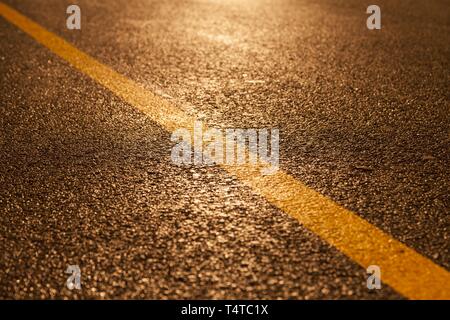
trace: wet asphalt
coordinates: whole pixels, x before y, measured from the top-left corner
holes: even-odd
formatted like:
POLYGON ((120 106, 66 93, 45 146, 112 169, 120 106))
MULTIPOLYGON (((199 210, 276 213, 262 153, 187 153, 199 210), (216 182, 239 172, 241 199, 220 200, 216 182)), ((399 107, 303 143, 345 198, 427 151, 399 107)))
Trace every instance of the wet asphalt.
MULTIPOLYGON (((10 1, 6 3, 110 67, 212 125, 224 128, 280 128, 280 167, 299 180, 337 202, 444 268, 450 269, 449 169, 450 123, 450 10, 447 1, 377 1, 382 11, 382 30, 369 31, 366 27, 366 4, 356 0, 338 1, 239 0, 157 1, 144 0, 76 1, 82 12, 82 31, 66 30, 66 7, 74 1, 10 1)), ((63 61, 1 17, 0 22, 0 69, 1 75, 0 138, 0 298, 23 298, 280 299, 400 299, 404 298, 386 285, 380 290, 367 290, 365 270, 218 167, 177 167, 170 161, 171 135, 140 112, 63 61), (80 265, 82 290, 68 290, 65 286, 67 265, 80 265)))

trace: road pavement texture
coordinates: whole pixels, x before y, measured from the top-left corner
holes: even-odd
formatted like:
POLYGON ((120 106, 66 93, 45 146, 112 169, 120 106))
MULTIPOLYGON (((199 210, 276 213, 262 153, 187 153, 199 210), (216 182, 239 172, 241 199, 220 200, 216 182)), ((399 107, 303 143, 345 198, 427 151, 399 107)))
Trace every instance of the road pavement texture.
MULTIPOLYGON (((445 280, 449 278, 449 163, 450 10, 446 1, 411 2, 382 0, 382 29, 371 31, 366 28, 366 4, 359 1, 266 1, 262 0, 196 1, 77 1, 82 13, 82 31, 66 29, 66 1, 2 1, 98 61, 186 112, 218 128, 280 128, 280 169, 335 202, 442 268, 445 280)), ((392 299, 415 298, 384 283, 381 290, 367 290, 365 268, 270 201, 221 167, 178 167, 171 162, 170 132, 146 114, 48 49, 3 17, 0 21, 1 120, 0 151, 0 298, 195 298, 392 299), (82 290, 66 289, 67 265, 80 265, 82 290)), ((448 283, 430 283, 430 287, 448 299, 448 283)), ((368 258, 371 254, 376 248, 366 247, 368 258)), ((425 277, 428 269, 416 277, 425 277)))

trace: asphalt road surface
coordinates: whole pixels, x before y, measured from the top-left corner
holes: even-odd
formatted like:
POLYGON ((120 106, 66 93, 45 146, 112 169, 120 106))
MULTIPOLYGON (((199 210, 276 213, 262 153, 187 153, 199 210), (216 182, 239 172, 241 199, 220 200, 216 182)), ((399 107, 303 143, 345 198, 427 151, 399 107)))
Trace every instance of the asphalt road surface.
MULTIPOLYGON (((6 4, 105 65, 183 110, 219 128, 280 128, 280 168, 289 175, 355 214, 448 272, 450 268, 450 151, 450 7, 448 1, 376 1, 381 8, 382 30, 367 30, 366 23, 368 2, 353 0, 192 0, 162 1, 140 0, 80 0, 82 30, 66 29, 66 7, 75 1, 45 0, 6 0, 6 4)), ((140 298, 163 299, 409 299, 385 282, 380 290, 368 290, 366 269, 220 166, 176 166, 171 160, 171 133, 129 103, 65 61, 10 22, 0 16, 0 298, 140 298), (80 266, 82 290, 66 289, 67 265, 80 266)), ((438 289, 449 290, 446 282, 438 289)))

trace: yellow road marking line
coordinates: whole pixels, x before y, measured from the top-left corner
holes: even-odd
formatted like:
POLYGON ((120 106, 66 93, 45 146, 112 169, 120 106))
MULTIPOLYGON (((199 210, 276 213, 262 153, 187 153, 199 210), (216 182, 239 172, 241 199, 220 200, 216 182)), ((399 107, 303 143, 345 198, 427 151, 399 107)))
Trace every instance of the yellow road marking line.
MULTIPOLYGON (((378 265, 381 269, 381 279, 401 294, 412 299, 450 299, 450 273, 430 260, 390 236, 350 211, 337 204, 330 199, 311 189, 282 170, 273 175, 263 176, 258 165, 239 165, 231 166, 225 165, 224 169, 239 179, 280 209, 294 217, 303 225, 365 268, 371 265, 378 265)), ((5 4, 0 3, 0 13, 3 17, 76 68, 110 90, 115 94, 147 115, 170 132, 180 128, 185 128, 192 131, 195 118, 188 115, 180 109, 145 89, 133 81, 123 76, 79 50, 61 38, 50 32, 5 4)))

